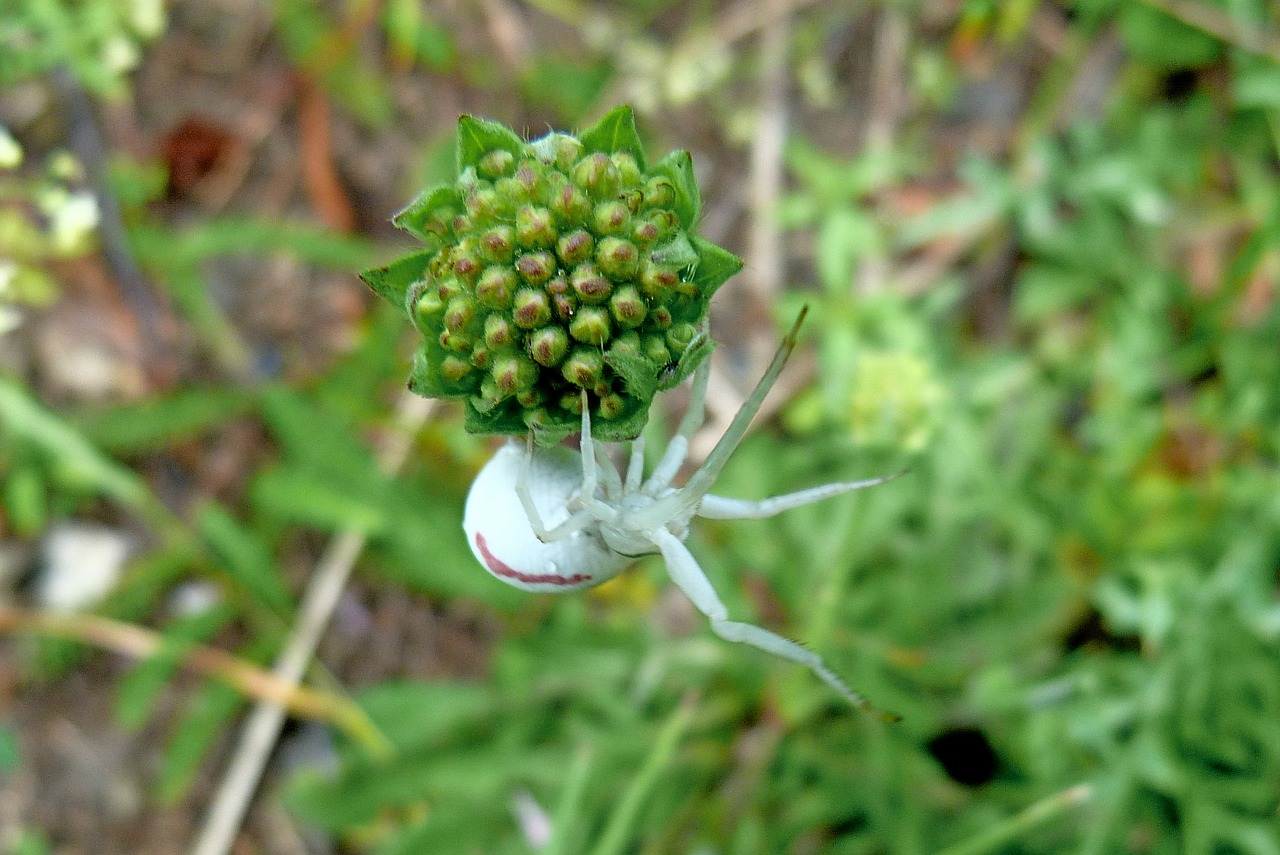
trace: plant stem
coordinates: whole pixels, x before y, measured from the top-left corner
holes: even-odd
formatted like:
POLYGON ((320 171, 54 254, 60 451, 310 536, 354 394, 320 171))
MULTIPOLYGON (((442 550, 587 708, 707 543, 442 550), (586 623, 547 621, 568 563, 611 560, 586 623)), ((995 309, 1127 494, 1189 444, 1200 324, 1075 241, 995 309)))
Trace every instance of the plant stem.
POLYGON ((1086 801, 1092 794, 1092 787, 1087 784, 1079 784, 1040 800, 1001 823, 964 842, 940 851, 935 855, 979 855, 993 851, 1015 839, 1032 828, 1086 801))
POLYGON ((0 635, 22 633, 89 644, 142 660, 165 652, 178 653, 178 662, 193 671, 224 682, 249 697, 278 705, 299 716, 327 721, 347 732, 350 737, 376 755, 386 756, 390 746, 355 703, 340 696, 290 684, 271 673, 222 650, 204 645, 184 645, 176 649, 163 635, 135 625, 91 614, 65 613, 0 606, 0 635))

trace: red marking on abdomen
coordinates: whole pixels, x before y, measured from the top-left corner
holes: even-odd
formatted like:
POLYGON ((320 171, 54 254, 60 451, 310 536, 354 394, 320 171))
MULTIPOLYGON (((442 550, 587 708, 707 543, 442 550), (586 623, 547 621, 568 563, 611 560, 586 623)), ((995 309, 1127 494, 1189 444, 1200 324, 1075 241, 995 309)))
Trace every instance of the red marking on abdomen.
POLYGON ((547 584, 563 586, 577 585, 591 580, 593 576, 586 574, 576 574, 567 577, 554 574, 529 574, 518 571, 512 568, 493 555, 488 548, 483 534, 477 532, 475 536, 476 544, 489 570, 497 576, 514 579, 525 584, 547 584))

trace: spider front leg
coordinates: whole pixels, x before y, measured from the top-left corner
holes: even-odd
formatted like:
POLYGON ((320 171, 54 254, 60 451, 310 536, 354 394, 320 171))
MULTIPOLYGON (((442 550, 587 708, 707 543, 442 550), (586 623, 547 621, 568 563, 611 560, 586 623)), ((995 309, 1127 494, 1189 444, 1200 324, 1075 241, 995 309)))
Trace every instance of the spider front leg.
POLYGON ((873 713, 887 721, 897 721, 899 716, 878 710, 825 665, 820 656, 797 643, 757 626, 728 620, 727 610, 694 557, 680 540, 663 526, 652 533, 652 540, 662 554, 670 577, 700 611, 709 618, 714 632, 726 640, 743 643, 807 667, 856 707, 873 713))
POLYGON ((531 528, 538 540, 544 543, 560 540, 588 526, 592 521, 591 513, 584 509, 575 512, 554 528, 548 529, 535 503, 529 484, 529 478, 534 452, 534 436, 531 430, 526 441, 526 453, 516 478, 515 491, 531 528))
POLYGON ((814 503, 845 493, 878 485, 898 477, 905 473, 899 472, 890 475, 852 482, 836 482, 757 501, 736 499, 709 494, 704 497, 697 511, 698 516, 714 519, 760 519, 770 517, 791 509, 814 503))
POLYGON ((654 493, 669 486, 686 459, 690 438, 702 423, 705 410, 705 403, 710 371, 710 358, 708 355, 695 371, 688 408, 661 459, 643 486, 647 492, 654 493))

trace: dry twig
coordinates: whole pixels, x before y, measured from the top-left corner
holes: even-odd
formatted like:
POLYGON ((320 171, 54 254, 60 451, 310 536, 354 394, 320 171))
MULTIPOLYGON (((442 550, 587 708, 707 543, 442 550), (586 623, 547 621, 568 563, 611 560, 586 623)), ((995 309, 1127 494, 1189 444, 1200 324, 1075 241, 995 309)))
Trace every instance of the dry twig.
MULTIPOLYGON (((284 722, 286 710, 277 704, 263 703, 257 706, 248 717, 222 783, 211 804, 198 838, 190 851, 191 855, 225 855, 230 851, 284 722)), ((289 685, 298 684, 330 619, 356 560, 365 545, 365 535, 348 530, 332 540, 317 565, 300 605, 296 623, 274 668, 275 676, 289 685)), ((378 456, 379 467, 388 474, 398 470, 407 456, 414 436, 430 414, 434 403, 405 391, 398 406, 392 434, 378 456)))

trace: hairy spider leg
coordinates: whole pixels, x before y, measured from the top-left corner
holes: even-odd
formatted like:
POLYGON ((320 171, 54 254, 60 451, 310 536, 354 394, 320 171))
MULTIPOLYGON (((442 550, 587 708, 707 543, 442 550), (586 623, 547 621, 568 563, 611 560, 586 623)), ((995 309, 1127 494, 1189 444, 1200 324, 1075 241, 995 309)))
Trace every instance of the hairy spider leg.
POLYGON ((529 478, 534 448, 534 433, 530 430, 526 442, 526 453, 516 480, 515 490, 532 530, 539 541, 546 543, 560 540, 590 525, 594 521, 589 509, 580 509, 574 512, 565 520, 553 529, 548 529, 533 499, 529 484, 529 478))
POLYGON ((819 655, 793 641, 755 625, 728 620, 727 610, 694 556, 677 537, 663 527, 653 531, 653 540, 663 556, 669 576, 699 610, 710 619, 712 630, 723 639, 746 644, 807 667, 856 707, 876 714, 887 721, 899 720, 897 716, 880 711, 827 667, 819 655))
POLYGON ((693 434, 703 422, 706 396, 710 373, 710 359, 708 355, 695 371, 688 408, 679 425, 676 433, 670 441, 661 459, 644 485, 644 490, 653 495, 668 487, 685 461, 689 442, 693 434))
POLYGON ((781 343, 765 373, 704 462, 691 476, 686 484, 675 493, 659 500, 649 507, 637 513, 634 523, 640 529, 651 528, 691 513, 708 492, 745 435, 750 424, 795 348, 798 340, 798 333, 808 311, 807 305, 801 311, 791 329, 781 343))
POLYGON ((696 513, 705 518, 730 520, 743 519, 760 519, 770 517, 791 509, 814 503, 845 493, 878 485, 899 477, 903 471, 886 476, 851 482, 832 483, 756 501, 728 498, 710 494, 705 495, 696 513))

